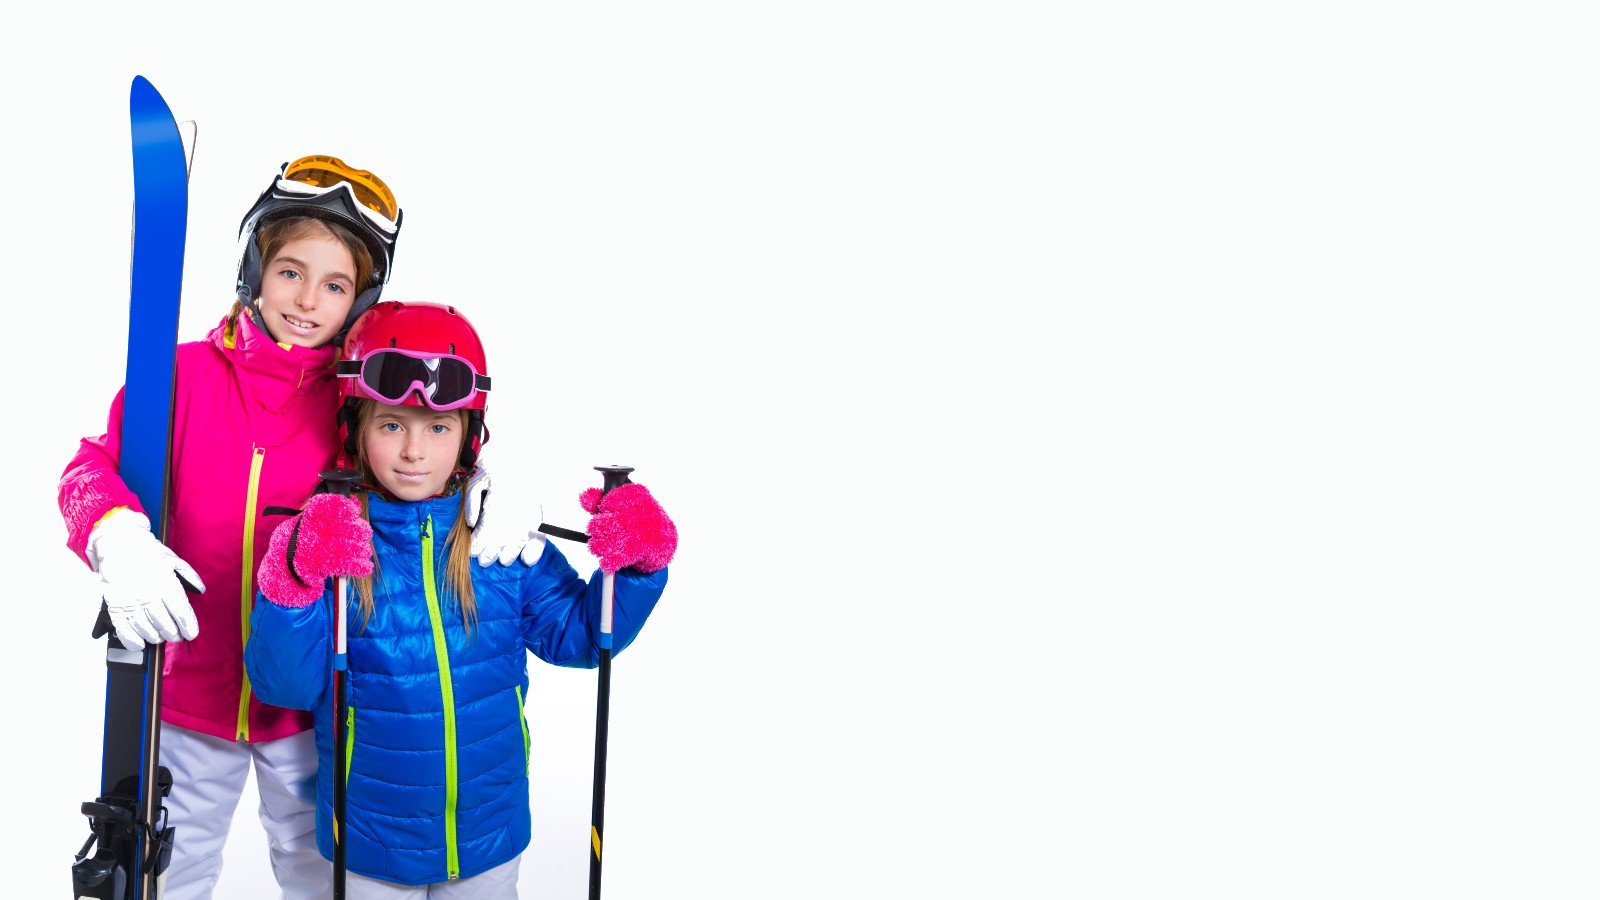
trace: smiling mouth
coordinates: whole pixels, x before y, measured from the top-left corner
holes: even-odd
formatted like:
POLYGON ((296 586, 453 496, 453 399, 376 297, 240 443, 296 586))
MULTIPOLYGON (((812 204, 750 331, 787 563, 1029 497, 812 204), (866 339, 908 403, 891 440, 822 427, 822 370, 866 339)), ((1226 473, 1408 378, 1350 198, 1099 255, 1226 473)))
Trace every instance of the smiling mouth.
POLYGON ((319 327, 317 323, 302 319, 285 313, 282 318, 290 325, 295 328, 310 331, 314 331, 319 327))

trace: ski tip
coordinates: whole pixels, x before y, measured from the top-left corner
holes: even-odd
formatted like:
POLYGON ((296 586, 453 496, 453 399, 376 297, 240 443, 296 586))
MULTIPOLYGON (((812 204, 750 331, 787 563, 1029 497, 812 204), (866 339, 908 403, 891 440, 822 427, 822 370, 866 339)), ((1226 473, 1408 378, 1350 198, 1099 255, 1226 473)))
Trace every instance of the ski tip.
POLYGON ((135 75, 130 88, 130 96, 133 101, 157 105, 170 114, 167 103, 160 93, 148 79, 141 75, 135 75))
POLYGON ((162 140, 167 137, 166 130, 176 128, 175 118, 165 99, 148 80, 142 76, 135 76, 130 89, 129 104, 130 115, 137 128, 141 126, 153 127, 162 132, 162 140))

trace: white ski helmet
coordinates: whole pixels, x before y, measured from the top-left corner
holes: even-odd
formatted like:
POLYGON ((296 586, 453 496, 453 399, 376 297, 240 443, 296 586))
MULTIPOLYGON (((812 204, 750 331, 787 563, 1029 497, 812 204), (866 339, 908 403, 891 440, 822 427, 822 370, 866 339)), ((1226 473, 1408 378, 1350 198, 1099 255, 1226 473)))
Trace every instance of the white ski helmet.
POLYGON ((296 216, 315 217, 338 223, 359 238, 367 247, 372 258, 373 272, 369 285, 358 286, 358 294, 333 342, 340 342, 352 323, 376 302, 391 274, 394 248, 403 216, 389 187, 373 173, 348 166, 336 157, 312 154, 282 165, 278 174, 243 218, 239 232, 240 256, 236 280, 236 297, 250 312, 253 323, 266 330, 254 300, 259 296, 262 262, 256 234, 263 226, 281 219, 296 216))

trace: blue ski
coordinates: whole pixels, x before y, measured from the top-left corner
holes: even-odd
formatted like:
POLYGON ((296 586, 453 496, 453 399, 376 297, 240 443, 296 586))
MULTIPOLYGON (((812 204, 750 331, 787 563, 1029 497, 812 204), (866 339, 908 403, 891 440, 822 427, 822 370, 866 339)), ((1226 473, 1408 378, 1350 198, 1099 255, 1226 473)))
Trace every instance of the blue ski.
MULTIPOLYGON (((135 76, 129 93, 135 193, 129 334, 123 412, 120 475, 140 501, 159 538, 165 539, 174 374, 186 230, 188 162, 179 128, 165 101, 145 77, 135 76)), ((158 900, 160 878, 170 858, 174 829, 167 826, 162 801, 171 787, 170 775, 159 764, 159 725, 164 643, 149 644, 143 651, 127 650, 112 631, 104 608, 93 636, 107 636, 107 682, 100 795, 82 807, 93 832, 73 864, 74 897, 98 900, 158 900)))

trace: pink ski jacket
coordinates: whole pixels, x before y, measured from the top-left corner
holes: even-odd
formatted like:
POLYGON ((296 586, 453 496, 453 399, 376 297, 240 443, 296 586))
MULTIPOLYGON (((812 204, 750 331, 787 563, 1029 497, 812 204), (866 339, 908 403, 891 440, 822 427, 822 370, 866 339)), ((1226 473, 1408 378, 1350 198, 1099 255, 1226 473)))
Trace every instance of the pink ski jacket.
MULTIPOLYGON (((242 664, 258 570, 273 528, 283 517, 261 515, 268 506, 301 507, 318 483, 318 472, 333 467, 337 451, 335 347, 284 349, 241 314, 236 336, 225 319, 202 340, 177 347, 168 534, 168 546, 198 571, 207 591, 189 596, 200 625, 197 639, 170 643, 165 652, 162 719, 168 723, 230 740, 255 742, 279 739, 311 728, 310 713, 262 704, 254 697, 242 664)), ((123 397, 120 389, 112 403, 105 435, 84 438, 58 484, 58 500, 68 531, 67 545, 82 558, 91 529, 117 506, 145 511, 118 475, 123 397)))

